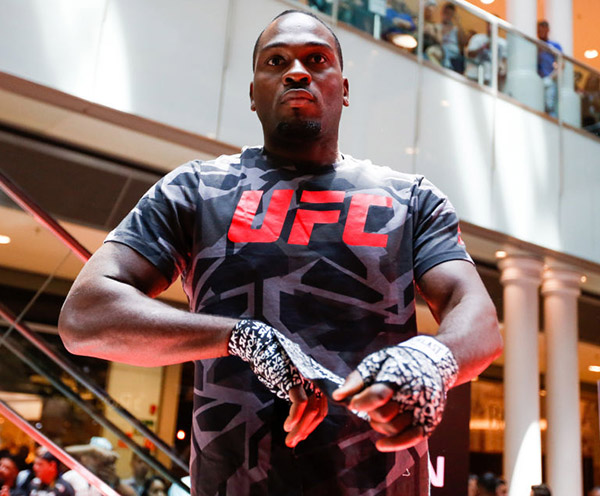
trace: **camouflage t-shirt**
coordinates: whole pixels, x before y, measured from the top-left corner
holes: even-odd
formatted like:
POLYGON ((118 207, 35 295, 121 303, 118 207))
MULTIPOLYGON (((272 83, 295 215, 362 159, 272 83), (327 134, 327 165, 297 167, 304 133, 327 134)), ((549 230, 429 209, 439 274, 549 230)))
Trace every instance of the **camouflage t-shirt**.
MULTIPOLYGON (((192 312, 259 319, 278 329, 322 365, 345 378, 367 354, 416 335, 415 281, 432 267, 447 260, 470 260, 461 241, 455 211, 444 195, 421 176, 404 174, 347 156, 329 167, 301 168, 267 157, 262 148, 246 148, 240 155, 222 156, 212 161, 192 161, 171 172, 150 189, 106 240, 124 243, 143 255, 172 282, 180 275, 192 312)), ((290 406, 270 393, 237 356, 196 362, 191 468, 194 495, 393 495, 412 496, 428 494, 427 443, 396 453, 379 453, 373 445, 379 435, 364 421, 347 412, 345 408, 331 403, 328 416, 308 438, 292 450, 284 445, 283 423, 290 406)))

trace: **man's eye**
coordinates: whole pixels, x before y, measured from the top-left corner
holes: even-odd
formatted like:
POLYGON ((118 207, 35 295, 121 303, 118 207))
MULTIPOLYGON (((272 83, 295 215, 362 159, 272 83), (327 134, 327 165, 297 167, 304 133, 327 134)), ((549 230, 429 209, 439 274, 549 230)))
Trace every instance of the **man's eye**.
POLYGON ((325 56, 319 53, 315 53, 317 54, 312 54, 309 59, 311 63, 321 64, 326 62, 327 60, 325 56))
POLYGON ((273 66, 277 66, 282 64, 283 62, 283 58, 279 56, 275 56, 277 57, 272 57, 266 61, 267 65, 273 66))

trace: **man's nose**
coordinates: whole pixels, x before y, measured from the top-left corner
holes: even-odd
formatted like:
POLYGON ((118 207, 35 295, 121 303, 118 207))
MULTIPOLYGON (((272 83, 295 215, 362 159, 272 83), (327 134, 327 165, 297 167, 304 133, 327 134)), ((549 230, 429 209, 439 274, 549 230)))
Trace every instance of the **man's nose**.
POLYGON ((309 84, 312 78, 310 74, 300 60, 294 60, 284 75, 284 83, 287 84, 309 84))

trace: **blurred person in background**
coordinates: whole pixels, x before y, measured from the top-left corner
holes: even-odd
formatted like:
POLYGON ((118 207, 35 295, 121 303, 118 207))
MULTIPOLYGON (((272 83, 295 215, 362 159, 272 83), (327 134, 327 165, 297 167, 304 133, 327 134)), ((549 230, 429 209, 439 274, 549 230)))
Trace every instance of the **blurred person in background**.
POLYGON ((551 493, 550 489, 546 484, 542 483, 542 484, 532 486, 530 496, 552 496, 551 493))
POLYGON ((478 482, 478 496, 496 496, 496 488, 498 481, 497 477, 491 472, 487 472, 479 477, 478 482))
POLYGON ((508 496, 508 490, 506 482, 504 479, 498 479, 497 482, 496 489, 496 493, 495 491, 496 496, 508 496))
POLYGON ((450 2, 446 2, 442 8, 440 29, 441 27, 443 55, 442 65, 447 68, 459 73, 463 74, 465 67, 465 63, 463 54, 463 50, 466 43, 466 35, 460 24, 457 13, 456 6, 450 2))
MULTIPOLYGON (((149 475, 150 468, 148 465, 137 453, 133 452, 131 456, 130 465, 132 472, 132 477, 123 480, 122 483, 132 487, 138 496, 142 494, 144 487, 149 475)), ((150 450, 147 448, 143 448, 144 453, 150 455, 150 450)))
MULTIPOLYGON (((486 33, 477 33, 470 37, 465 49, 466 59, 466 63, 465 76, 472 80, 476 81, 480 84, 491 85, 493 75, 492 70, 491 29, 493 25, 486 23, 486 33)), ((499 87, 506 77, 507 57, 507 44, 505 39, 498 37, 497 42, 498 71, 499 87)))
MULTIPOLYGON (((551 117, 557 117, 558 93, 558 66, 556 56, 549 50, 538 49, 538 75, 542 78, 544 85, 544 92, 545 110, 551 117)), ((549 37, 550 28, 547 20, 538 21, 537 30, 538 39, 544 42, 551 47, 561 52, 563 51, 561 45, 557 42, 550 40, 549 37)))
POLYGON ((423 44, 423 50, 424 58, 437 65, 441 66, 444 56, 444 52, 442 46, 442 31, 441 24, 437 23, 435 18, 437 11, 437 0, 426 0, 424 10, 423 44))
POLYGON ((167 496, 167 492, 168 488, 165 480, 159 476, 151 476, 145 483, 144 487, 142 491, 141 496, 167 496))
POLYGON ((478 476, 474 474, 470 474, 468 480, 468 487, 467 496, 478 496, 478 476))
POLYGON ((60 463, 58 459, 48 451, 46 451, 36 457, 33 466, 33 470, 35 476, 30 485, 29 496, 75 496, 74 490, 70 483, 63 479, 60 474, 60 463))
MULTIPOLYGON (((122 483, 116 472, 116 462, 118 455, 112 448, 112 444, 106 438, 94 436, 87 445, 75 445, 67 447, 66 450, 71 455, 91 472, 123 496, 137 496, 135 490, 128 485, 122 483)), ((64 479, 70 483, 75 490, 77 496, 98 496, 102 494, 75 470, 70 470, 64 474, 64 479)))
POLYGON ((0 496, 25 496, 25 491, 18 487, 16 483, 17 476, 19 472, 16 460, 11 455, 4 455, 0 460, 0 496))

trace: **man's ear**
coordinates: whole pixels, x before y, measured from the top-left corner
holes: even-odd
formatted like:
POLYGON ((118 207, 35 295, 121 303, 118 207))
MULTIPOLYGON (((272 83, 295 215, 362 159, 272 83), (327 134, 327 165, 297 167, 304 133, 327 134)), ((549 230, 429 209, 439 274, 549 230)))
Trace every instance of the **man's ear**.
POLYGON ((347 78, 344 78, 343 83, 343 105, 347 107, 349 106, 349 83, 347 78))
POLYGON ((250 83, 250 88, 249 93, 251 105, 251 111, 256 111, 256 108, 253 96, 253 82, 250 83))

